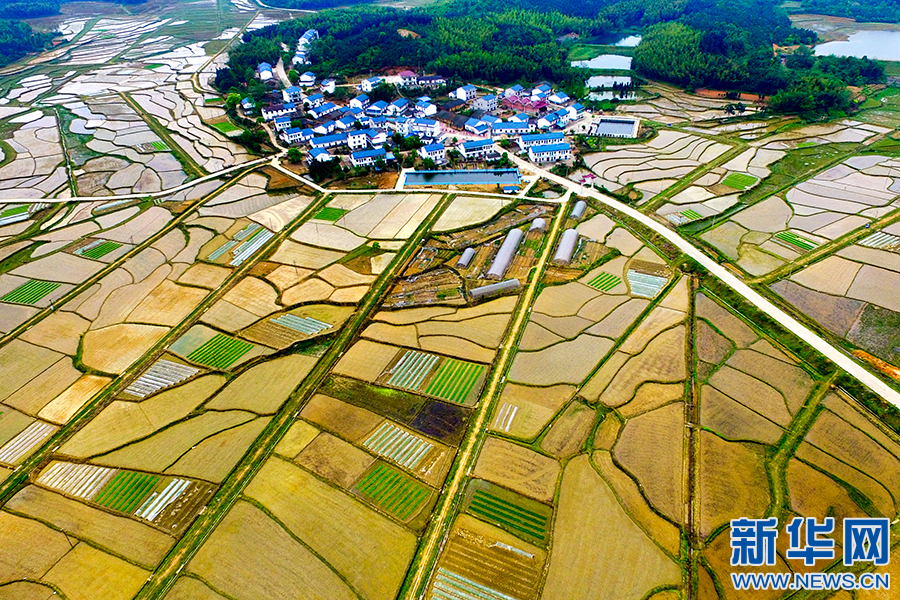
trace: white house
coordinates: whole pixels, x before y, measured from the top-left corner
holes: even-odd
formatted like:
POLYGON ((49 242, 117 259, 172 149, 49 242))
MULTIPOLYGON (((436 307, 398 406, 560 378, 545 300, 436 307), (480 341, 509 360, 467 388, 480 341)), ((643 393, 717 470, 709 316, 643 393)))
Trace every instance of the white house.
POLYGON ((418 82, 417 81, 418 79, 415 73, 409 70, 404 70, 399 73, 400 81, 400 85, 403 87, 413 87, 417 86, 418 82))
POLYGON ((450 93, 450 96, 462 101, 466 102, 475 98, 477 94, 477 89, 472 84, 468 84, 458 88, 454 91, 450 93))
POLYGON ((276 131, 279 132, 291 128, 291 118, 288 116, 284 116, 282 117, 276 117, 274 120, 274 126, 276 131))
POLYGON ((332 94, 336 91, 336 84, 335 80, 331 79, 326 79, 321 82, 320 89, 323 93, 332 94))
POLYGON ((329 114, 332 112, 337 110, 337 106, 330 102, 309 109, 308 113, 312 118, 317 119, 329 114))
POLYGON ((482 157, 492 152, 493 143, 494 143, 492 139, 486 139, 484 140, 477 140, 461 143, 458 147, 459 151, 466 160, 482 157))
POLYGON ((568 115, 569 117, 569 121, 574 121, 580 119, 583 115, 585 111, 584 106, 579 103, 574 103, 567 108, 568 115))
POLYGON ((363 110, 367 108, 370 104, 370 100, 368 96, 363 94, 352 99, 349 104, 351 108, 358 108, 363 110))
POLYGON ((557 126, 559 122, 559 116, 555 113, 548 113, 538 119, 537 126, 542 129, 548 129, 554 126, 557 126))
POLYGON ((323 135, 327 135, 332 133, 335 129, 336 125, 332 119, 321 124, 314 126, 313 130, 316 134, 323 135))
POLYGON ((426 88, 434 88, 443 86, 447 84, 447 81, 444 77, 435 75, 428 76, 423 76, 418 78, 417 82, 419 87, 426 88))
POLYGON ((316 93, 305 98, 304 102, 311 107, 317 107, 322 105, 325 101, 324 97, 321 93, 316 93))
POLYGON ((553 162, 563 160, 568 160, 572 158, 572 152, 570 144, 566 143, 560 143, 556 144, 552 144, 533 146, 528 149, 528 154, 529 160, 536 163, 553 162))
POLYGON ((303 93, 300 87, 295 86, 291 86, 283 90, 282 89, 282 94, 284 102, 288 102, 297 103, 303 101, 303 93))
POLYGON ((378 131, 373 129, 367 129, 363 130, 356 130, 347 132, 347 144, 351 150, 364 149, 370 146, 376 147, 385 143, 387 139, 386 133, 382 131, 378 131))
POLYGON ((351 129, 358 120, 357 116, 349 115, 339 118, 335 123, 337 129, 344 130, 351 129))
POLYGON ((524 151, 534 147, 557 144, 564 142, 564 134, 560 132, 548 133, 528 135, 523 135, 519 137, 518 144, 524 151))
POLYGON ((435 115, 438 111, 438 107, 430 102, 421 100, 416 103, 414 111, 417 117, 427 117, 435 115))
POLYGON ((296 143, 303 141, 302 138, 302 132, 304 131, 299 128, 290 128, 283 131, 280 135, 283 140, 289 144, 296 143))
POLYGON ((485 112, 489 112, 498 109, 498 99, 496 95, 490 94, 482 97, 476 98, 472 104, 472 107, 477 110, 484 110, 485 112))
POLYGON ((316 148, 325 149, 345 145, 347 142, 347 135, 343 133, 325 136, 315 137, 310 140, 310 144, 312 148, 316 148))
POLYGON ((384 113, 389 116, 397 116, 402 115, 406 113, 409 107, 409 101, 404 98, 399 98, 388 105, 384 113))
POLYGON ((264 82, 272 79, 273 75, 272 69, 272 65, 268 63, 264 62, 258 65, 257 70, 257 75, 260 80, 264 82))
POLYGON ((265 122, 281 116, 288 116, 296 114, 296 106, 292 103, 287 103, 283 104, 270 105, 261 109, 261 114, 265 122))
POLYGON ((516 84, 504 90, 504 97, 507 98, 514 96, 520 96, 524 89, 523 86, 519 84, 516 84))
POLYGON ((316 78, 315 74, 309 71, 308 71, 300 75, 299 81, 299 85, 304 87, 311 86, 315 84, 316 78))
POLYGON ((373 165, 380 159, 386 161, 393 160, 394 158, 393 154, 387 152, 382 148, 371 149, 352 153, 350 157, 351 163, 354 167, 357 167, 373 165))
POLYGON ((527 121, 523 123, 519 122, 507 122, 497 123, 492 126, 492 134, 494 137, 501 136, 505 136, 509 137, 524 134, 534 130, 534 125, 529 123, 527 121))
POLYGON ((314 161, 319 162, 324 162, 332 160, 334 157, 327 150, 314 148, 310 150, 307 159, 308 164, 314 161))
POLYGON ((381 77, 376 76, 367 79, 361 82, 359 88, 362 92, 367 93, 372 92, 382 81, 381 77))
POLYGON ((564 104, 570 101, 570 97, 566 93, 562 91, 557 91, 549 96, 548 100, 552 103, 557 104, 564 104))
POLYGON ((380 100, 372 104, 366 108, 366 114, 369 116, 383 116, 388 106, 388 103, 382 100, 380 100))
POLYGON ((426 145, 418 149, 419 156, 423 159, 430 159, 436 163, 439 164, 446 162, 446 150, 443 144, 439 143, 426 145))
POLYGON ((402 122, 398 122, 398 131, 405 136, 417 135, 421 138, 430 139, 437 139, 440 135, 440 123, 436 120, 421 118, 416 118, 412 119, 408 119, 402 122))
POLYGON ((485 123, 478 119, 473 118, 469 118, 464 125, 464 129, 469 132, 473 133, 477 135, 486 135, 489 130, 489 125, 485 123))

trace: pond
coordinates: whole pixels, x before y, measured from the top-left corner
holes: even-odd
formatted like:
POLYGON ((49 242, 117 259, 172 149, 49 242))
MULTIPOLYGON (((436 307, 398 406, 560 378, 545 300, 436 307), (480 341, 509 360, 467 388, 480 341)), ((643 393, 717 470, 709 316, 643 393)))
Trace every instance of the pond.
POLYGON ((630 35, 619 40, 613 45, 620 47, 634 47, 638 46, 641 41, 642 36, 638 35, 630 35))
POLYGON ((619 55, 608 54, 604 54, 588 60, 578 61, 573 61, 570 66, 578 68, 598 69, 631 70, 632 57, 619 55))
POLYGON ((521 181, 518 169, 472 169, 469 170, 410 171, 406 175, 405 185, 409 186, 416 185, 464 185, 517 184, 521 181))
POLYGON ((638 97, 637 93, 633 91, 617 91, 607 90, 609 91, 595 92, 588 93, 588 99, 593 101, 614 100, 612 99, 627 100, 633 100, 638 97))
POLYGON ((586 87, 591 89, 600 88, 611 88, 615 85, 630 85, 632 82, 632 78, 628 76, 617 76, 600 75, 590 77, 585 84, 586 87))
POLYGON ((885 31, 867 30, 851 34, 847 40, 829 42, 815 46, 815 54, 819 56, 825 55, 862 57, 866 56, 871 59, 894 61, 900 61, 900 31, 885 31))

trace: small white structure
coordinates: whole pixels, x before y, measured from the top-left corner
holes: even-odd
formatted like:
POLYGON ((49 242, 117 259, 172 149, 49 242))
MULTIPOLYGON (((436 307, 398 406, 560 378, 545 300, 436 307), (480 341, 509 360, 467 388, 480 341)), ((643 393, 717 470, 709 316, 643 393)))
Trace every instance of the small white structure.
POLYGON ((418 151, 419 156, 424 159, 429 159, 438 164, 444 163, 447 159, 446 154, 446 150, 443 144, 438 143, 426 145, 421 147, 418 151))
POLYGON ((572 158, 572 153, 570 144, 566 143, 559 143, 537 146, 533 146, 528 149, 528 156, 530 161, 537 163, 553 162, 557 161, 568 160, 572 158))
POLYGON ((486 279, 502 279, 514 258, 519 245, 524 237, 524 233, 519 229, 512 229, 505 238, 486 275, 486 279))

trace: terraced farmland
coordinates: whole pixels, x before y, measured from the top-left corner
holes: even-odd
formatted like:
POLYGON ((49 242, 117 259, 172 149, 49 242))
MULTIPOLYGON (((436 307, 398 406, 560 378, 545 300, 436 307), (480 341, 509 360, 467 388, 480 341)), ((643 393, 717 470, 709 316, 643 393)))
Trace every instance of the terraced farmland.
POLYGON ((819 245, 815 242, 807 239, 793 232, 786 231, 784 232, 779 232, 774 235, 776 239, 796 247, 802 250, 807 251, 814 249, 819 245))
POLYGON ((735 189, 742 190, 746 190, 753 186, 758 182, 758 178, 748 174, 732 172, 722 181, 722 184, 735 189))
POLYGON ((36 280, 30 280, 4 295, 0 297, 0 301, 5 302, 20 304, 32 305, 41 300, 55 290, 60 287, 60 283, 36 280))

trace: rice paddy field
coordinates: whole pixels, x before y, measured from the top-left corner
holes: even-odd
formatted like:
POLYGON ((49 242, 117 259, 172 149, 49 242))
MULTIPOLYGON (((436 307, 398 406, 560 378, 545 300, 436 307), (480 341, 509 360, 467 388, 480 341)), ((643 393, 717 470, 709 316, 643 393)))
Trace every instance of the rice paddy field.
MULTIPOLYGON (((754 321, 754 313, 684 261, 675 248, 592 199, 581 216, 571 215, 571 194, 548 201, 483 193, 324 190, 262 161, 228 137, 241 129, 229 121, 211 81, 241 35, 293 15, 239 0, 182 4, 155 0, 131 7, 66 5, 64 14, 39 21, 69 41, 0 72, 0 598, 239 600, 307 598, 361 600, 640 600, 780 598, 776 593, 738 594, 730 588, 729 520, 738 517, 835 517, 835 543, 842 548, 842 519, 862 516, 895 518, 900 511, 900 438, 847 391, 828 363, 812 358, 798 342, 754 321), (571 256, 556 256, 565 229, 575 230, 571 256)), ((597 140, 572 178, 627 195, 635 206, 698 244, 887 377, 900 361, 900 229, 894 221, 900 178, 890 116, 893 95, 849 118, 814 124, 759 114, 751 101, 743 116, 725 116, 726 98, 653 84, 618 110, 643 118, 639 140, 597 140)), ((779 556, 778 570, 803 572, 803 565, 779 556)))

